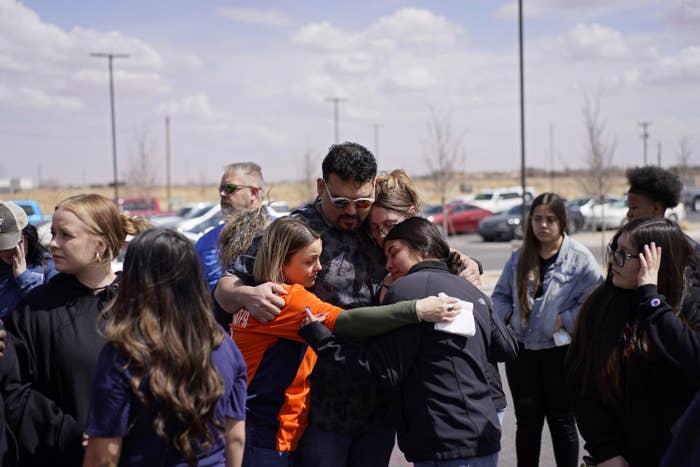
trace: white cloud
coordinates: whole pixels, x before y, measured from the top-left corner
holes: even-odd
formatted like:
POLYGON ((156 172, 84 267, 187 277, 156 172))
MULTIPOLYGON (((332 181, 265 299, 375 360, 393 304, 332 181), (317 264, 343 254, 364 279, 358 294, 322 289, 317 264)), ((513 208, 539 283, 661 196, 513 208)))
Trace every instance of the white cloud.
POLYGON ((571 30, 559 38, 565 53, 570 57, 574 59, 593 60, 600 59, 607 60, 624 58, 630 55, 630 49, 622 33, 616 30, 595 23, 593 24, 578 24, 571 30))
POLYGON ((208 95, 204 93, 199 93, 194 95, 183 97, 182 99, 161 104, 157 108, 158 113, 173 116, 186 117, 208 121, 226 121, 232 118, 230 113, 214 110, 210 102, 208 95))
POLYGON ((0 102, 19 108, 42 109, 60 109, 75 110, 84 108, 84 102, 80 99, 74 97, 57 95, 52 95, 40 89, 32 88, 25 86, 17 88, 10 88, 0 83, 0 102))
POLYGON ((163 59, 155 49, 140 39, 127 36, 117 31, 105 32, 79 26, 66 30, 45 22, 32 10, 13 0, 0 1, 0 70, 19 74, 17 79, 25 81, 57 76, 81 78, 86 73, 79 71, 85 69, 100 70, 106 77, 106 59, 91 58, 89 53, 100 52, 125 53, 131 55, 124 59, 114 59, 115 70, 129 70, 134 83, 140 82, 145 86, 150 86, 161 79, 155 72, 163 67, 163 59), (139 73, 143 73, 142 79, 136 79, 139 73))
MULTIPOLYGON (((640 0, 529 0, 523 3, 523 16, 531 18, 546 16, 559 16, 563 13, 569 13, 576 16, 596 17, 616 10, 638 6, 640 0)), ((496 10, 496 16, 510 20, 517 16, 518 10, 518 3, 514 1, 503 5, 496 10)))
POLYGON ((652 65, 645 68, 639 74, 642 82, 654 85, 683 84, 693 85, 695 88, 700 80, 700 46, 691 46, 681 50, 678 54, 660 59, 652 65))
POLYGON ((293 18, 289 15, 279 10, 269 9, 261 9, 238 7, 221 7, 217 9, 217 14, 225 18, 244 23, 249 24, 278 27, 287 26, 293 23, 293 18))
POLYGON ((700 26, 700 0, 674 0, 665 13, 665 19, 670 23, 674 25, 687 26, 700 26))
POLYGON ((235 127, 236 131, 241 134, 243 138, 251 138, 256 141, 260 141, 273 146, 282 146, 287 140, 285 135, 264 125, 248 123, 250 124, 242 124, 235 127))

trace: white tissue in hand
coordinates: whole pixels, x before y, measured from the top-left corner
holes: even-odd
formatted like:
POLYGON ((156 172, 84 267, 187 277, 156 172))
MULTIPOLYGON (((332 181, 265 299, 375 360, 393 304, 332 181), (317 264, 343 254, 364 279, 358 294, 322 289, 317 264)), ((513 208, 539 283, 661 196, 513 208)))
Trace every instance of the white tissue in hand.
POLYGON ((461 312, 450 322, 443 322, 435 323, 434 328, 440 331, 461 335, 467 337, 475 336, 475 321, 473 311, 473 303, 460 300, 455 308, 461 312))

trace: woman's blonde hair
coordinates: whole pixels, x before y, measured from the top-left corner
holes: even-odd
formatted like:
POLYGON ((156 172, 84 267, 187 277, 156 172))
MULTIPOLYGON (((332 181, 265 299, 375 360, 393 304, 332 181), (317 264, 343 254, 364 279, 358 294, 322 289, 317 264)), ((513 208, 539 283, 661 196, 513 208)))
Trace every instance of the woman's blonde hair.
POLYGON ((293 254, 320 238, 320 235, 299 219, 290 216, 286 216, 277 219, 271 223, 269 227, 263 234, 253 268, 254 279, 257 283, 270 282, 284 282, 283 267, 290 259, 293 254))
POLYGON ((151 226, 144 218, 133 218, 119 211, 115 203, 102 195, 92 193, 90 194, 80 194, 64 199, 55 206, 55 210, 63 209, 72 213, 88 226, 91 233, 105 240, 106 248, 105 255, 99 261, 109 263, 118 255, 127 235, 135 235, 151 226))
POLYGON ((237 211, 227 218, 218 240, 219 254, 220 263, 223 270, 228 269, 233 264, 237 257, 245 253, 248 249, 257 235, 261 233, 270 219, 265 206, 257 209, 237 211))
POLYGON ((129 370, 131 390, 145 406, 158 408, 152 425, 158 436, 176 448, 191 465, 196 465, 197 453, 208 451, 215 439, 215 432, 223 429, 225 421, 216 416, 216 405, 225 392, 223 380, 212 360, 212 353, 227 338, 223 330, 216 322, 211 311, 212 305, 198 257, 191 242, 179 232, 163 229, 151 229, 135 237, 128 247, 117 295, 111 306, 104 311, 107 321, 105 333, 107 340, 126 361, 123 371, 129 370), (146 376, 151 397, 146 397, 140 386, 146 376))
POLYGON ((405 171, 401 169, 397 169, 387 173, 383 173, 376 178, 376 192, 374 206, 376 206, 402 213, 409 217, 416 215, 420 211, 421 205, 421 201, 416 187, 413 181, 405 171))

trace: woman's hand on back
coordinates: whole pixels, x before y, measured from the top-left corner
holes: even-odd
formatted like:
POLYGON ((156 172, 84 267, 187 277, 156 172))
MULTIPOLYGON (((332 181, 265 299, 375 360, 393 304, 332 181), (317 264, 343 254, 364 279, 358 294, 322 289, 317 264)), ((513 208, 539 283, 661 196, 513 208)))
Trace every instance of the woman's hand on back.
POLYGON ((458 299, 446 296, 443 297, 432 296, 421 299, 416 302, 416 313, 420 321, 433 322, 448 322, 453 320, 460 312, 458 299))
POLYGON ((637 283, 638 287, 650 284, 656 285, 658 281, 658 275, 660 267, 661 253, 661 247, 656 246, 655 242, 651 242, 651 243, 643 246, 643 251, 639 253, 639 258, 640 266, 637 283))

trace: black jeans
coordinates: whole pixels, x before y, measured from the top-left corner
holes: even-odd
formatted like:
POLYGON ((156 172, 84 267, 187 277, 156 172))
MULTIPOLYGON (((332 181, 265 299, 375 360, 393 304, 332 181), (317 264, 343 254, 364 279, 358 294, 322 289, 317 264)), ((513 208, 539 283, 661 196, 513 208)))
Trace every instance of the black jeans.
POLYGON ((521 344, 518 356, 515 360, 506 363, 506 370, 514 405, 517 424, 516 433, 516 450, 518 467, 537 467, 539 463, 542 430, 545 416, 551 433, 555 458, 557 467, 577 467, 579 447, 573 405, 569 398, 566 385, 564 363, 568 346, 533 351, 524 349, 521 344))

